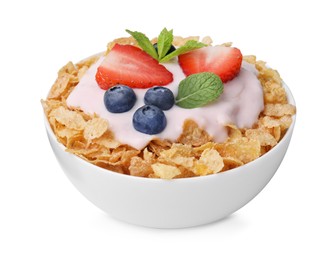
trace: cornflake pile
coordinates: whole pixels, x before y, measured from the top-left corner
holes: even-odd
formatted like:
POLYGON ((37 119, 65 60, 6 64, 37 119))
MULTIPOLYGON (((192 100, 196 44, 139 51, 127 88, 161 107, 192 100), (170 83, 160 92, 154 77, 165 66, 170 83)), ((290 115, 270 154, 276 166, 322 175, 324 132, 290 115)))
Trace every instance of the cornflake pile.
MULTIPOLYGON (((46 100, 41 101, 49 123, 59 142, 66 146, 66 151, 72 153, 97 166, 120 173, 143 177, 168 179, 201 176, 222 172, 241 166, 258 158, 271 149, 279 142, 292 122, 292 116, 296 111, 295 107, 288 103, 285 90, 282 85, 282 81, 277 71, 267 67, 264 61, 256 61, 256 56, 244 56, 244 60, 254 65, 259 72, 258 77, 263 87, 265 109, 252 129, 239 129, 233 125, 227 125, 229 136, 225 143, 216 143, 212 141, 211 137, 192 120, 184 121, 183 132, 175 144, 167 140, 153 140, 142 150, 137 150, 129 146, 120 143, 114 139, 113 133, 109 130, 107 121, 95 115, 90 115, 76 109, 70 109, 66 104, 66 99, 77 84, 86 71, 99 57, 95 56, 74 65, 71 61, 59 70, 57 79, 53 85, 46 100)), ((119 38, 108 44, 107 53, 116 43, 136 45, 136 41, 131 37, 127 38, 119 38)), ((198 41, 200 37, 191 37, 185 38, 175 37, 173 43, 176 47, 182 45, 188 40, 193 39, 198 41)), ((208 36, 201 41, 207 44, 211 44, 211 40, 208 36)))

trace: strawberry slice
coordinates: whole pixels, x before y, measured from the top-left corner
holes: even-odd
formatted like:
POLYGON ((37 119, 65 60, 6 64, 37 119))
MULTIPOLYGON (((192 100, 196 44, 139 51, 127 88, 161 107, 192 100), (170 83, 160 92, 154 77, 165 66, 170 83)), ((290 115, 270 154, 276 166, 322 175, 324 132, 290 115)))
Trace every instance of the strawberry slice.
POLYGON ((106 90, 115 85, 122 84, 134 88, 148 88, 154 86, 163 86, 168 84, 173 81, 173 75, 164 66, 157 63, 159 62, 137 47, 130 45, 122 45, 116 44, 107 55, 97 70, 96 76, 96 80, 100 88, 106 90))
POLYGON ((178 57, 180 65, 182 69, 186 76, 197 73, 204 72, 211 72, 217 74, 221 78, 222 82, 226 82, 236 77, 240 70, 242 61, 242 55, 239 49, 231 47, 221 46, 210 46, 199 49, 183 54, 178 57))

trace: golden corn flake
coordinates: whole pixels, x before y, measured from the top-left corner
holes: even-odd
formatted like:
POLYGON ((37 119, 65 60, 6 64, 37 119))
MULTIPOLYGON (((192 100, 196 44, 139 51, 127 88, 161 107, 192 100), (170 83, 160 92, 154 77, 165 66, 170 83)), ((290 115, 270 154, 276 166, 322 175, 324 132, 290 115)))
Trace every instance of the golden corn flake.
POLYGON ((294 115, 296 111, 296 107, 290 104, 266 104, 263 111, 264 115, 268 116, 281 117, 287 115, 294 115))
POLYGON ((101 137, 107 130, 109 125, 107 120, 100 118, 94 118, 90 120, 89 120, 85 126, 84 131, 84 138, 87 140, 93 140, 93 139, 101 137))
POLYGON ((207 36, 203 38, 201 42, 207 45, 211 45, 213 41, 212 41, 211 37, 207 36))
POLYGON ((281 103, 283 104, 287 103, 287 98, 285 89, 280 84, 270 81, 263 83, 263 87, 264 99, 265 103, 281 103))
POLYGON ((198 176, 203 176, 208 175, 213 173, 211 169, 205 164, 201 163, 198 161, 197 161, 192 168, 193 169, 191 169, 194 174, 198 176))
POLYGON ((127 151, 123 153, 121 157, 120 164, 121 164, 127 168, 130 166, 131 159, 135 156, 136 156, 141 152, 137 150, 127 150, 127 151))
POLYGON ((178 156, 188 157, 192 155, 192 146, 190 145, 186 145, 182 144, 174 143, 170 149, 166 150, 161 153, 161 156, 164 157, 172 158, 178 156))
POLYGON ((185 44, 187 41, 192 40, 199 41, 199 37, 198 36, 194 36, 186 37, 186 38, 178 36, 174 36, 173 43, 173 45, 177 46, 181 46, 185 44))
POLYGON ((51 111, 49 115, 50 118, 54 118, 60 123, 71 129, 78 130, 83 130, 85 127, 86 123, 84 119, 80 113, 78 112, 69 110, 61 106, 51 111))
POLYGON ((222 158, 218 152, 214 149, 205 149, 201 155, 200 159, 198 160, 198 164, 203 165, 204 165, 208 168, 209 172, 207 174, 217 173, 221 171, 224 166, 224 163, 222 158))
POLYGON ((61 76, 65 74, 75 75, 77 73, 77 69, 75 65, 71 62, 69 62, 61 68, 58 72, 58 75, 61 76))
POLYGON ((280 84, 281 84, 282 81, 278 72, 275 70, 267 67, 265 62, 263 61, 256 61, 256 65, 255 63, 256 68, 259 72, 259 73, 258 77, 262 84, 263 86, 267 81, 274 82, 280 84))
POLYGON ((262 117, 259 121, 259 124, 264 127, 269 128, 275 128, 280 127, 280 131, 284 131, 289 128, 292 122, 292 117, 288 115, 286 115, 279 118, 278 118, 267 116, 262 117))
POLYGON ((172 179, 177 176, 181 174, 181 170, 178 168, 174 166, 164 164, 160 163, 154 163, 156 164, 152 164, 151 166, 154 172, 154 174, 160 178, 165 179, 172 179))
POLYGON ((203 151, 207 149, 210 149, 215 147, 215 143, 213 142, 209 142, 207 143, 202 145, 198 147, 194 147, 193 150, 194 155, 200 157, 203 151))
POLYGON ((69 139, 73 137, 74 136, 78 135, 80 132, 77 130, 72 129, 64 127, 61 129, 57 129, 57 133, 59 137, 69 139))
POLYGON ((245 55, 244 57, 243 55, 243 60, 251 64, 255 64, 256 62, 256 56, 254 55, 245 55))
POLYGON ((281 138, 281 133, 282 135, 281 127, 279 126, 277 126, 272 129, 272 134, 276 141, 277 141, 278 143, 281 138))
POLYGON ((151 152, 146 148, 143 151, 143 158, 146 162, 153 163, 153 162, 155 159, 155 154, 151 152))
POLYGON ((142 177, 148 177, 149 175, 154 173, 154 172, 151 166, 151 163, 148 162, 137 156, 131 158, 129 169, 130 173, 130 175, 142 177))
POLYGON ((192 120, 185 120, 183 127, 183 131, 177 141, 184 144, 195 146, 200 146, 211 141, 211 137, 209 136, 207 132, 200 128, 197 123, 192 120))
POLYGON ((102 161, 111 165, 118 166, 122 166, 122 172, 126 174, 130 174, 130 172, 129 168, 131 164, 131 159, 136 156, 140 153, 140 151, 129 149, 126 147, 119 147, 115 149, 114 149, 112 153, 108 154, 109 155, 105 158, 99 158, 101 162, 102 161))
POLYGON ((237 126, 233 125, 226 125, 226 127, 228 131, 228 135, 230 139, 238 139, 242 137, 242 133, 240 129, 237 126))
POLYGON ((169 162, 172 162, 178 165, 182 166, 186 168, 190 168, 193 167, 194 163, 194 157, 188 157, 178 156, 174 156, 176 157, 169 158, 159 157, 169 162))
POLYGON ((85 148, 81 148, 77 147, 76 148, 68 149, 69 152, 79 155, 83 155, 89 160, 94 160, 92 159, 98 157, 98 153, 99 155, 101 152, 99 148, 97 147, 89 149, 85 148))
POLYGON ((90 161, 90 162, 99 167, 112 171, 117 172, 123 174, 127 174, 125 167, 124 167, 121 165, 114 165, 104 161, 98 160, 94 160, 96 161, 90 161))
POLYGON ((110 150, 108 148, 99 146, 94 144, 95 145, 89 145, 87 149, 86 147, 87 150, 91 150, 91 153, 89 154, 91 158, 89 159, 96 160, 94 159, 104 160, 108 161, 109 159, 110 154, 110 150))
POLYGON ((120 161, 123 155, 126 151, 126 147, 124 146, 120 146, 114 149, 113 150, 109 157, 109 161, 114 163, 120 161))
POLYGON ((223 157, 224 166, 223 171, 224 171, 236 168, 243 165, 244 163, 240 160, 236 158, 232 157, 223 157))
POLYGON ((41 100, 41 103, 46 115, 49 115, 50 112, 55 109, 63 105, 63 103, 61 101, 53 99, 48 99, 46 100, 41 100))
POLYGON ((95 139, 94 142, 102 146, 107 148, 112 149, 116 148, 120 146, 120 143, 116 140, 114 138, 113 133, 112 135, 111 131, 107 131, 100 137, 95 139))
POLYGON ((259 141, 258 140, 250 139, 243 137, 243 138, 232 140, 234 141, 226 143, 223 145, 223 149, 221 152, 221 156, 224 157, 231 157, 235 158, 244 163, 247 163, 252 161, 258 158, 261 154, 261 146, 259 141))
POLYGON ((231 47, 233 43, 231 42, 228 42, 221 44, 226 47, 231 47))
POLYGON ((63 95, 65 91, 67 91, 70 86, 70 80, 72 76, 69 74, 65 74, 61 76, 57 78, 57 79, 53 85, 48 96, 48 98, 52 99, 53 98, 59 98, 63 95))
POLYGON ((192 171, 189 169, 187 169, 181 166, 178 167, 181 172, 180 174, 174 177, 174 178, 178 179, 176 178, 187 178, 199 176, 200 175, 197 175, 192 171))
POLYGON ((246 130, 245 135, 247 138, 255 140, 258 140, 261 146, 265 146, 269 145, 273 147, 274 146, 278 143, 277 142, 274 136, 273 136, 266 130, 261 128, 259 129, 250 129, 246 130))
POLYGON ((280 123, 281 132, 282 131, 283 131, 289 128, 292 123, 292 117, 290 115, 286 115, 284 116, 279 119, 280 123))
POLYGON ((162 159, 163 161, 175 163, 175 164, 183 166, 187 168, 191 168, 193 166, 194 162, 194 158, 192 155, 192 148, 190 145, 176 144, 178 143, 174 144, 173 144, 171 148, 160 153, 159 159, 162 159))
POLYGON ((165 140, 155 139, 149 143, 147 147, 151 151, 156 155, 159 156, 161 152, 166 151, 164 150, 170 149, 171 145, 171 143, 165 140))
POLYGON ((280 119, 268 116, 266 116, 262 117, 259 121, 259 124, 264 127, 271 128, 280 126, 281 122, 280 124, 280 119))

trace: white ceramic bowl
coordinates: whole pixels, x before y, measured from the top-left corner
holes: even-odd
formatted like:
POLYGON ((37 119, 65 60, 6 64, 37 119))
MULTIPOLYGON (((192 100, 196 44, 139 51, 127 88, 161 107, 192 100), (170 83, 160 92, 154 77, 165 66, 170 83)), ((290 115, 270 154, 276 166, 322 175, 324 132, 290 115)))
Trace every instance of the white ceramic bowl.
MULTIPOLYGON (((170 180, 154 179, 130 176, 116 173, 93 165, 76 156, 65 151, 65 147, 58 142, 45 117, 45 123, 49 140, 56 157, 67 176, 76 188, 90 201, 101 209, 117 219, 130 223, 143 226, 159 228, 182 228, 200 225, 219 220, 235 212, 255 197, 266 185, 274 175, 286 153, 294 129, 295 119, 294 115, 292 124, 279 144, 263 156, 252 162, 240 167, 223 173, 200 177, 170 180)), ((290 103, 296 105, 289 89, 285 85, 290 103)))

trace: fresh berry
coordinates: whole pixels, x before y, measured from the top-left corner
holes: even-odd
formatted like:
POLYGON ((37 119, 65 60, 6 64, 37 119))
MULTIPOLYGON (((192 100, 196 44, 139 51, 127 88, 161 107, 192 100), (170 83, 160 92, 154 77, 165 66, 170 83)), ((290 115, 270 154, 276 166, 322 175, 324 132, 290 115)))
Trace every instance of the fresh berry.
POLYGON ((179 58, 179 63, 182 69, 187 76, 197 73, 204 72, 211 72, 217 74, 221 78, 222 82, 226 82, 236 77, 240 70, 242 61, 242 55, 239 49, 231 47, 221 46, 210 46, 202 48, 180 55, 179 58))
POLYGON ((165 115, 163 111, 157 107, 153 105, 145 105, 136 110, 136 111, 133 116, 133 125, 136 130, 145 134, 154 135, 152 134, 157 134, 161 132, 165 129, 167 122, 165 115))
POLYGON ((145 94, 144 99, 144 103, 148 105, 153 105, 163 110, 168 110, 174 105, 175 99, 174 101, 174 96, 171 90, 167 88, 163 87, 155 87, 148 89, 148 90, 145 94))
POLYGON ((116 44, 107 55, 97 70, 96 76, 96 80, 101 89, 107 89, 115 85, 120 84, 126 85, 132 88, 148 88, 157 85, 166 85, 173 81, 173 75, 162 65, 156 60, 146 53, 137 47, 130 45, 122 45, 116 44))
POLYGON ((122 113, 130 110, 134 105, 137 99, 135 93, 132 89, 127 86, 121 85, 117 85, 107 90, 104 95, 104 103, 107 110, 112 113, 122 113))
MULTIPOLYGON (((172 45, 171 46, 167 53, 165 54, 167 55, 171 53, 177 49, 172 45)), ((154 43, 153 46, 155 49, 158 54, 158 50, 157 43, 154 43)))

